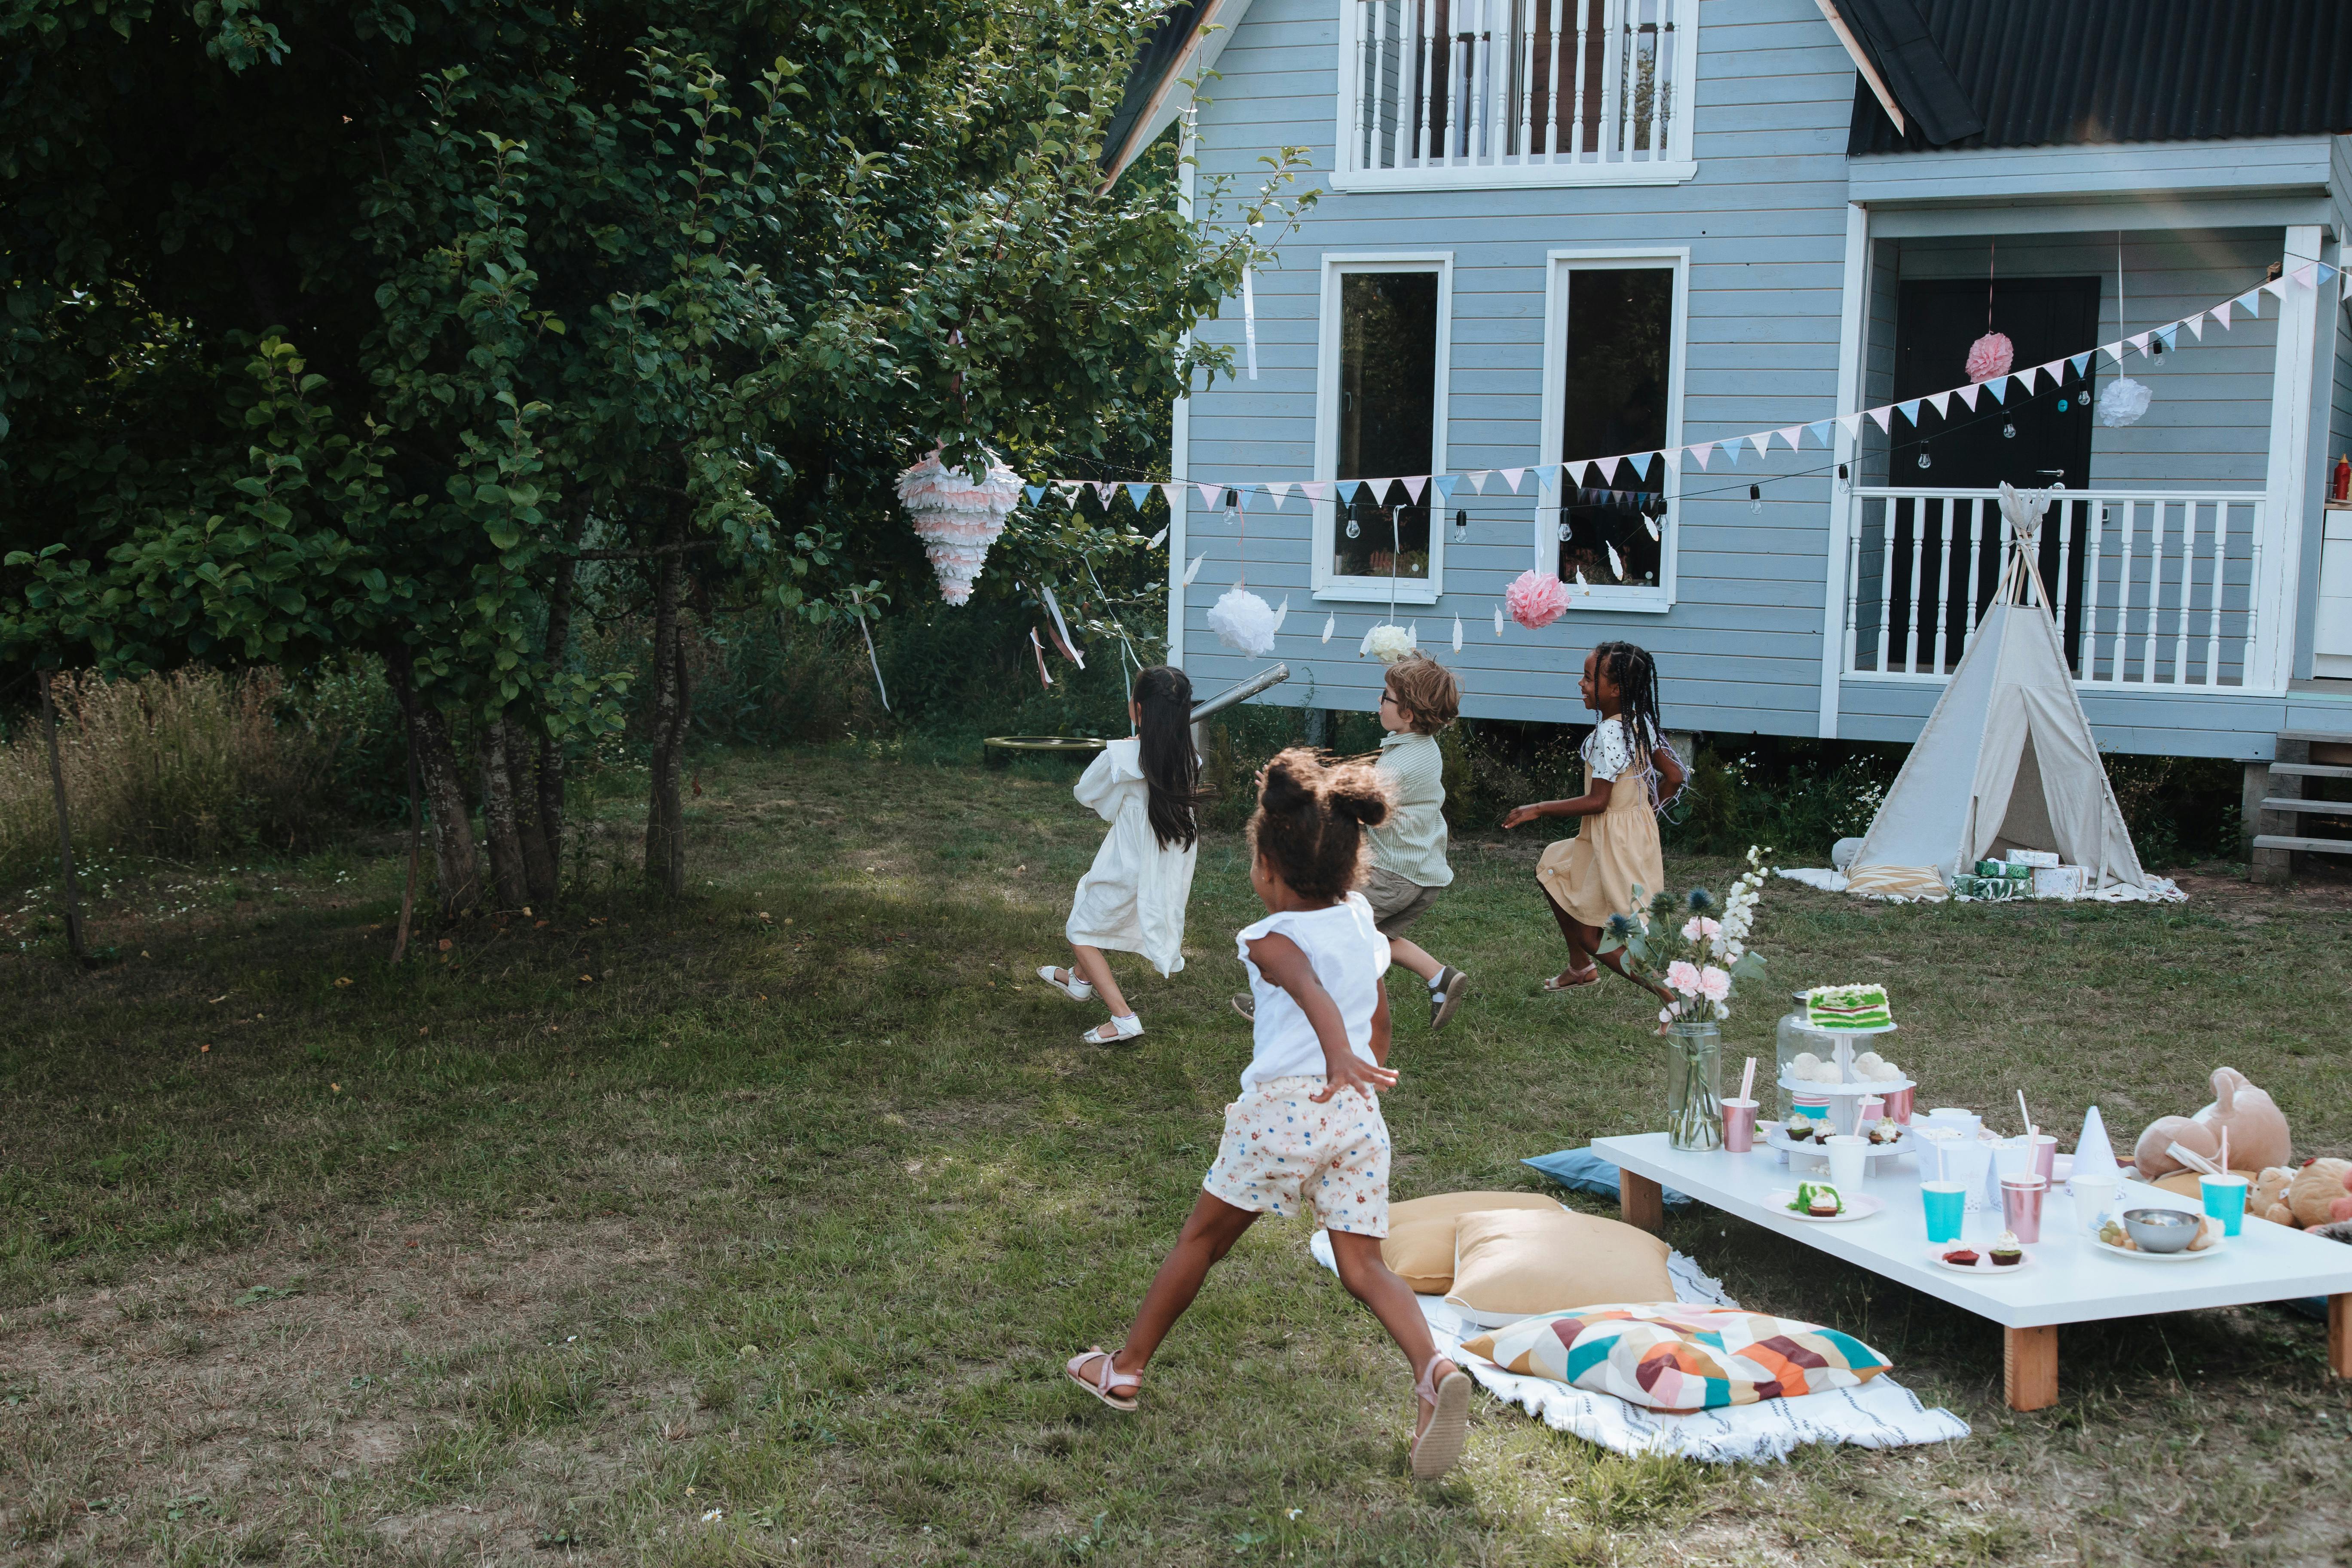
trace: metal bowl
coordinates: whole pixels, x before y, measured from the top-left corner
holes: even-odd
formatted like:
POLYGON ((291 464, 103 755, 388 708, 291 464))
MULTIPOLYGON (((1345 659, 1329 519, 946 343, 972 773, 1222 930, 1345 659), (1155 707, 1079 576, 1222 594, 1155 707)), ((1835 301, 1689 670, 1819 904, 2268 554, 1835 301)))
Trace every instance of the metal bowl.
POLYGON ((2176 1209, 2145 1207, 2126 1211, 2120 1216, 2128 1235, 2141 1250, 2155 1254, 2170 1254, 2184 1251, 2200 1231, 2203 1216, 2176 1209))

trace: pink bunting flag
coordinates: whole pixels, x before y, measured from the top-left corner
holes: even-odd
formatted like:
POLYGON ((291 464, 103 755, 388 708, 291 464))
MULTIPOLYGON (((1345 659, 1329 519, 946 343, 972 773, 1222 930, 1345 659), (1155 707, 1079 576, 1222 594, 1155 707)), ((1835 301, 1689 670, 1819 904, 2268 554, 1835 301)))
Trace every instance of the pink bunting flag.
POLYGON ((1522 479, 1527 470, 1517 468, 1507 468, 1499 470, 1514 494, 1518 493, 1522 479))
POLYGON ((1418 505, 1430 479, 1429 474, 1407 478, 1402 480, 1411 503, 1418 505))
POLYGON ((1711 441, 1689 446, 1685 449, 1697 462, 1702 470, 1706 470, 1716 444, 1711 441))
POLYGON ((1213 508, 1220 504, 1222 487, 1214 483, 1195 481, 1196 487, 1202 497, 1204 505, 1213 508))
POLYGON ((1601 471, 1605 485, 1613 485, 1624 460, 1622 456, 1612 456, 1595 461, 1601 471))
POLYGON ((1119 488, 1115 482, 1095 481, 1090 484, 1096 494, 1099 503, 1106 511, 1109 510, 1112 497, 1119 488))
POLYGON ((1310 501, 1320 502, 1329 499, 1331 489, 1329 481, 1307 481, 1300 484, 1300 489, 1310 501))
POLYGON ((2293 270, 2288 276, 2293 282, 2298 286, 2308 289, 2315 286, 2316 262, 2305 262, 2293 270))
POLYGON ((1803 427, 1800 426, 1793 426, 1774 432, 1780 438, 1785 441, 1791 450, 1801 449, 1800 437, 1803 427))
POLYGON ((1889 431, 1890 420, 1892 409, 1890 405, 1866 410, 1866 416, 1885 433, 1889 431))
POLYGON ((2129 337, 2125 341, 2132 347, 2137 350, 2144 356, 2147 355, 2151 333, 2142 332, 2129 337))
POLYGON ((2063 385, 2063 359, 2046 363, 2036 368, 2048 376, 2053 387, 2063 385))
POLYGON ((2231 325, 2232 301, 2225 301, 2205 312, 2227 331, 2231 325))

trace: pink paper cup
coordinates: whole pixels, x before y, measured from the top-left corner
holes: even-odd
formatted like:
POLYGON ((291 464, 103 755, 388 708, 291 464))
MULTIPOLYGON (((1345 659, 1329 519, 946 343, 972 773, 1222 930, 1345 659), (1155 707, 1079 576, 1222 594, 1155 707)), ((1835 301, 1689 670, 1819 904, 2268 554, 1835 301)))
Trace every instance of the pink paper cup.
POLYGON ((2002 1176, 2000 1184, 2005 1227, 2015 1234, 2021 1242, 2038 1243, 2041 1220, 2047 1184, 2039 1175, 2029 1173, 2002 1176))
POLYGON ((1901 1125, 1908 1126, 1913 1120, 1915 1089, 1908 1088, 1890 1091, 1885 1096, 1885 1114, 1901 1125))
POLYGON ((1745 1153, 1751 1151, 1759 1102, 1753 1099, 1744 1100, 1734 1097, 1722 1100, 1724 1148, 1727 1152, 1745 1153))
POLYGON ((2034 1135, 2032 1142, 2032 1170, 2041 1176, 2047 1186, 2054 1184, 2054 1164, 2057 1150, 2057 1138, 2047 1132, 2034 1135))

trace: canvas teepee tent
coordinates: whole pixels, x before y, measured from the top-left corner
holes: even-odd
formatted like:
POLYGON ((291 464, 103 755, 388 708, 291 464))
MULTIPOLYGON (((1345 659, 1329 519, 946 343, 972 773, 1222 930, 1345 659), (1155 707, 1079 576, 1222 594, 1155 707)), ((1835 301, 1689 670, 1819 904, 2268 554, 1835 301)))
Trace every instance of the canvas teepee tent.
POLYGON ((1853 877, 1872 868, 1933 868, 1947 880, 1981 858, 2021 848, 2055 851, 2064 863, 2090 868, 2090 892, 2123 887, 2151 892, 2115 799, 2090 726, 2078 700, 2035 563, 2037 531, 2051 498, 2047 491, 2019 493, 2004 483, 2002 505, 2015 540, 1997 592, 1848 869, 1853 877))

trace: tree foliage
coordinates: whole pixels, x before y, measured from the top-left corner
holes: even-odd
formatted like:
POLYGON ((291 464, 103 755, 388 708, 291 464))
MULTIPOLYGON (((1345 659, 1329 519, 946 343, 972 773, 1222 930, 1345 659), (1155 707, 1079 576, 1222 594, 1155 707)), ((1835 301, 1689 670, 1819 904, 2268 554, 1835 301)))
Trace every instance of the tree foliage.
MULTIPOLYGON (((1252 223, 1285 215, 1288 154, 1222 235, 1186 223, 1165 179, 1097 189, 1102 128, 1150 14, 1111 0, 866 0, 861 4, 393 4, 388 0, 0 0, 0 663, 142 671, 194 659, 300 668, 356 649, 386 657, 408 709, 436 811, 445 905, 471 901, 456 745, 473 743, 499 899, 542 880, 502 838, 502 792, 558 819, 565 749, 617 722, 618 676, 578 668, 565 632, 574 613, 646 615, 655 625, 655 796, 647 868, 677 886, 677 767, 690 697, 677 645, 686 619, 758 603, 814 618, 870 613, 929 580, 889 492, 898 468, 936 445, 952 459, 1064 466, 1139 446, 1178 389, 1223 363, 1188 338, 1262 249, 1252 223)), ((1058 522, 1024 531, 1027 549, 1134 550, 1139 535, 1058 522)))

